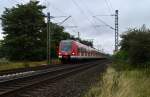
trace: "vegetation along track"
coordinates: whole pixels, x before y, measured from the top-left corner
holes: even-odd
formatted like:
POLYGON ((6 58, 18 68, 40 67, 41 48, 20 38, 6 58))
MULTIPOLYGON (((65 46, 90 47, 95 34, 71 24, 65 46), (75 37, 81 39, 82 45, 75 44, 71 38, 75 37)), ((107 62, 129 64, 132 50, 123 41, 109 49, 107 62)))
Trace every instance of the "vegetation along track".
POLYGON ((52 71, 53 70, 62 69, 60 68, 64 69, 62 68, 72 67, 72 65, 64 64, 66 65, 63 64, 61 65, 55 65, 45 66, 48 68, 43 67, 45 68, 41 67, 43 68, 39 68, 37 69, 36 67, 37 70, 34 69, 20 72, 16 72, 2 75, 0 75, 0 83, 1 83, 5 82, 6 84, 6 82, 18 80, 22 78, 32 77, 36 75, 46 74, 47 73, 52 71))
POLYGON ((44 64, 42 65, 41 63, 41 66, 32 67, 20 68, 16 69, 4 70, 0 71, 0 76, 13 74, 25 72, 31 71, 42 70, 49 68, 58 67, 58 66, 62 66, 71 65, 69 64, 54 64, 48 65, 44 64))
MULTIPOLYGON (((83 63, 81 64, 61 67, 58 67, 47 70, 45 70, 41 72, 36 72, 38 73, 31 75, 33 76, 24 77, 12 80, 4 81, 0 82, 0 97, 16 97, 12 95, 14 95, 20 91, 25 91, 25 90, 30 88, 33 87, 40 85, 43 83, 48 83, 46 82, 54 81, 60 79, 62 79, 68 76, 73 74, 84 70, 99 64, 100 63, 96 61, 96 62, 83 63)), ((105 60, 101 60, 101 64, 102 63, 108 62, 105 60)))

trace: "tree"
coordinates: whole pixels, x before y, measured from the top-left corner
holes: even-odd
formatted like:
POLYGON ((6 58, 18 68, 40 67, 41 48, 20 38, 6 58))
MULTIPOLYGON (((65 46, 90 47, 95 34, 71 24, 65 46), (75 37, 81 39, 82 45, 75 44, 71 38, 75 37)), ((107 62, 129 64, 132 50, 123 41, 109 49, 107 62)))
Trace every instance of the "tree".
POLYGON ((91 41, 81 40, 80 41, 80 42, 88 46, 93 47, 93 43, 91 41))
POLYGON ((93 47, 93 42, 91 41, 83 40, 79 38, 75 38, 74 36, 69 37, 74 40, 78 40, 79 42, 88 46, 93 47))
POLYGON ((2 41, 3 45, 2 45, 5 49, 6 57, 11 60, 41 60, 45 58, 46 54, 46 24, 44 19, 44 15, 42 11, 42 10, 46 7, 38 4, 40 2, 30 2, 24 5, 23 4, 19 5, 19 4, 15 7, 8 9, 7 7, 3 13, 2 18, 2 27, 4 32, 2 33, 6 36, 4 36, 4 40, 2 41))
MULTIPOLYGON (((19 60, 23 61, 30 60, 45 60, 46 58, 46 53, 47 35, 46 28, 47 26, 45 22, 45 16, 43 12, 43 10, 45 7, 46 6, 39 5, 39 1, 35 2, 30 1, 29 3, 25 4, 19 4, 14 7, 10 8, 6 8, 2 15, 2 25, 4 37, 4 39, 0 48, 0 51, 4 52, 3 55, 3 57, 7 58, 10 60, 19 60)), ((71 35, 66 32, 64 32, 64 28, 58 25, 51 22, 50 24, 51 30, 51 44, 52 42, 51 51, 52 52, 51 56, 56 58, 57 56, 57 51, 59 44, 60 41, 66 39, 71 39, 71 35)), ((84 43, 90 44, 91 46, 91 43, 85 41, 84 43)))
POLYGON ((0 39, 0 57, 1 59, 4 55, 3 54, 2 47, 2 43, 0 39))
POLYGON ((121 51, 123 51, 127 52, 128 56, 128 59, 131 64, 135 64, 135 65, 139 64, 143 64, 150 61, 150 37, 149 39, 150 35, 150 31, 148 28, 147 30, 145 26, 141 26, 143 27, 140 29, 130 29, 129 31, 122 35, 121 47, 121 51))
POLYGON ((58 49, 60 41, 63 40, 70 39, 70 34, 66 32, 64 32, 64 27, 60 26, 56 24, 51 23, 51 37, 52 35, 51 39, 52 37, 51 42, 51 57, 53 58, 57 58, 58 56, 57 57, 58 53, 58 49))

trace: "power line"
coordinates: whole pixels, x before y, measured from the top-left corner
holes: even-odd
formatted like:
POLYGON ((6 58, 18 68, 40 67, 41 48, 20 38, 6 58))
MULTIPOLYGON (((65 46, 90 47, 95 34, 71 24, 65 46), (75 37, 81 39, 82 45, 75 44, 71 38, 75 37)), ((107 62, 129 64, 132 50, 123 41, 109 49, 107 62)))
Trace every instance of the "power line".
POLYGON ((92 16, 107 26, 114 30, 116 29, 114 28, 110 25, 108 24, 104 21, 100 19, 95 16, 92 16))
POLYGON ((58 8, 53 4, 49 1, 46 1, 49 3, 48 7, 50 7, 54 9, 55 10, 56 10, 61 13, 65 15, 69 15, 63 11, 62 10, 58 8))
POLYGON ((110 13, 112 13, 112 10, 110 6, 109 5, 108 1, 106 0, 105 1, 107 6, 110 13))
POLYGON ((107 24, 107 23, 100 19, 95 16, 92 16, 95 18, 106 25, 107 26, 114 30, 115 30, 115 50, 113 51, 117 52, 118 51, 119 37, 119 33, 118 20, 118 10, 116 10, 115 13, 115 15, 111 15, 111 16, 115 16, 115 28, 114 28, 111 26, 107 24))
POLYGON ((105 15, 100 14, 102 15, 94 15, 97 16, 109 16, 109 17, 113 15, 103 14, 105 15))
POLYGON ((62 21, 59 25, 61 25, 71 17, 72 16, 68 16, 67 18, 62 21))
POLYGON ((71 23, 74 25, 67 24, 66 26, 62 26, 69 29, 67 30, 71 30, 73 32, 78 32, 77 27, 78 29, 78 27, 74 21, 73 17, 69 17, 73 20, 72 21, 71 23))
POLYGON ((111 0, 106 0, 109 2, 110 6, 110 7, 113 11, 114 9, 110 1, 111 0))
POLYGON ((52 16, 55 18, 64 18, 69 16, 52 16))
POLYGON ((72 23, 75 27, 77 24, 74 19, 75 18, 71 17, 72 21, 72 23))
MULTIPOLYGON (((65 18, 69 16, 71 15, 69 15, 67 13, 58 8, 53 4, 49 1, 47 0, 43 0, 48 3, 47 5, 45 4, 48 8, 47 10, 49 10, 49 7, 53 8, 53 10, 58 11, 58 12, 68 16, 53 16, 56 18, 65 18)), ((73 24, 73 26, 72 26, 70 27, 75 29, 76 28, 76 24, 73 24)), ((71 28, 69 27, 71 26, 63 26, 69 28, 71 28)), ((60 22, 56 23, 58 24, 62 23, 60 22)), ((74 18, 72 17, 71 17, 72 19, 74 18)), ((74 22, 73 20, 72 24, 73 22, 74 22)), ((75 32, 74 30, 73 32, 75 32)))
MULTIPOLYGON (((50 6, 54 11, 55 9, 55 13, 57 10, 60 14, 61 13, 65 15, 68 15, 68 16, 54 16, 55 18, 53 19, 58 18, 63 18, 67 18, 61 22, 58 21, 57 24, 59 25, 63 25, 61 24, 65 21, 67 21, 65 20, 68 19, 68 18, 65 17, 68 17, 69 16, 69 17, 70 18, 74 19, 72 18, 74 17, 70 17, 71 16, 69 15, 67 13, 58 8, 53 4, 49 1, 47 0, 48 1, 45 0, 45 2, 48 2, 48 5, 44 4, 49 8, 47 9, 48 11, 50 6)), ((69 23, 69 26, 63 26, 66 28, 73 28, 73 29, 70 29, 74 32, 77 32, 73 30, 74 28, 76 31, 75 27, 76 29, 77 27, 74 23, 71 27, 69 23)), ((55 21, 56 21, 57 20, 55 20, 55 21)), ((73 22, 72 21, 72 23, 73 23, 73 22)))
POLYGON ((81 8, 81 7, 77 4, 78 3, 73 0, 71 1, 73 2, 76 7, 77 5, 77 7, 80 11, 80 12, 84 14, 84 12, 81 8))
MULTIPOLYGON (((57 11, 62 13, 66 15, 68 15, 68 14, 55 6, 53 6, 55 5, 50 2, 51 6, 54 10, 58 10, 57 11)), ((76 25, 76 24, 72 16, 69 18, 72 18, 73 22, 72 22, 75 27, 76 25)), ((55 16, 57 18, 66 17, 68 16, 55 16)), ((70 15, 69 14, 69 16, 70 16, 70 15)), ((67 26, 66 25, 66 27, 67 27, 67 26)), ((69 25, 69 27, 70 27, 70 26, 69 25)))
MULTIPOLYGON (((84 3, 82 3, 85 7, 86 8, 88 13, 91 14, 92 14, 94 13, 90 10, 89 10, 88 6, 84 3)), ((98 31, 96 32, 100 32, 96 29, 97 27, 96 28, 97 24, 95 27, 95 24, 92 26, 98 31)), ((92 15, 91 17, 93 18, 92 15)))
MULTIPOLYGON (((69 17, 70 19, 70 15, 69 15, 66 13, 60 9, 55 6, 53 5, 55 4, 50 3, 52 2, 47 1, 51 7, 55 10, 56 10, 61 13, 65 15, 67 15, 69 16, 53 16, 56 18, 64 18, 69 17)), ((61 21, 60 24, 62 24, 61 21)), ((45 1, 46 1, 47 0, 45 0, 45 1)), ((65 18, 65 20, 66 20, 66 19, 65 18)))
POLYGON ((78 5, 78 3, 73 0, 71 1, 73 2, 76 7, 77 5, 77 7, 80 11, 83 15, 84 14, 87 19, 92 25, 93 29, 97 31, 98 33, 98 30, 94 27, 92 22, 88 17, 84 11, 85 10, 81 10, 83 9, 78 5))
MULTIPOLYGON (((77 26, 77 24, 74 19, 75 18, 71 17, 72 18, 72 22, 74 26, 77 26)), ((79 32, 78 31, 77 28, 78 27, 74 28, 74 32, 79 32), (75 30, 76 30, 77 31, 75 31, 75 30)))

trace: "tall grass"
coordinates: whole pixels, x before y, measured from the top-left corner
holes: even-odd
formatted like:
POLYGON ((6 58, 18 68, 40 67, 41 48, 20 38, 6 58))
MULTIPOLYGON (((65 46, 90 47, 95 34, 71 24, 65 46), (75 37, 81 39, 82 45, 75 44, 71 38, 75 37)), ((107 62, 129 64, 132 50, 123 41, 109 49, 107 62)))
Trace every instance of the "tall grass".
MULTIPOLYGON (((33 67, 44 65, 48 64, 47 63, 46 61, 33 61, 35 62, 31 61, 18 61, 20 62, 16 61, 18 62, 9 61, 5 59, 0 59, 0 71, 14 69, 22 68, 33 67)), ((61 63, 59 59, 52 59, 51 62, 51 64, 60 64, 61 63)))
POLYGON ((0 71, 14 69, 22 68, 33 67, 40 66, 46 64, 46 61, 36 62, 26 62, 28 61, 20 62, 11 62, 5 59, 1 59, 0 62, 0 71))
POLYGON ((85 97, 150 97, 150 69, 138 69, 126 70, 118 71, 112 67, 110 67, 106 70, 108 71, 104 73, 101 81, 96 85, 92 87, 91 88, 84 96, 85 97))

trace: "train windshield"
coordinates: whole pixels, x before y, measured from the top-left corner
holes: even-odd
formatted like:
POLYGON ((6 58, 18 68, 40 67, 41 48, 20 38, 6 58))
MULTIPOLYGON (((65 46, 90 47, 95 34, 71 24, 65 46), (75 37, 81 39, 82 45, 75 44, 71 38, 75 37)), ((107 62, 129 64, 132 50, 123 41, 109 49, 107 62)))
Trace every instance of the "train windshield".
POLYGON ((69 40, 68 42, 66 41, 64 42, 62 42, 61 45, 61 51, 67 51, 65 52, 71 51, 71 42, 69 40))

